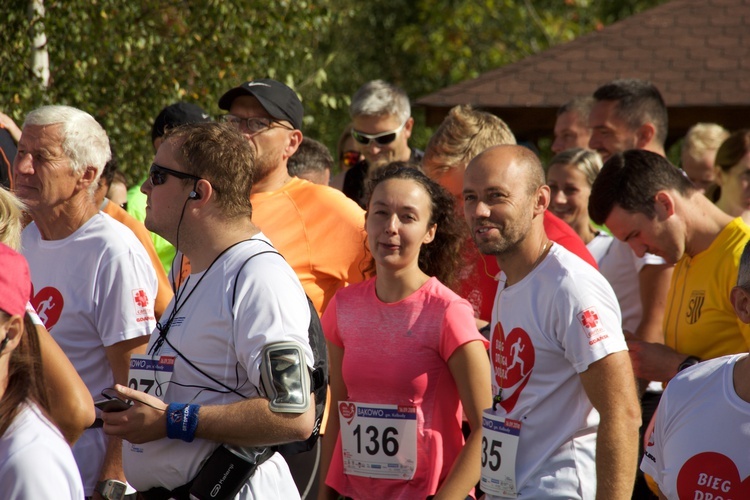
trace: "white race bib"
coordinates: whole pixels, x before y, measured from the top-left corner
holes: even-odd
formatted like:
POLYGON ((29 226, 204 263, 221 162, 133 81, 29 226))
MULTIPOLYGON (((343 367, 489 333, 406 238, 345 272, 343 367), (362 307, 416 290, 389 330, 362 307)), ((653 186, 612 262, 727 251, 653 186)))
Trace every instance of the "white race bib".
POLYGON ((482 453, 481 490, 492 495, 507 498, 516 498, 517 492, 515 473, 517 452, 521 426, 521 422, 496 416, 491 409, 486 409, 483 414, 482 453))
POLYGON ((417 463, 417 411, 415 406, 384 405, 341 401, 339 405, 340 429, 342 444, 344 471, 347 474, 375 478, 408 480, 413 478, 417 463))
POLYGON ((131 354, 128 382, 129 387, 149 394, 163 400, 167 388, 172 376, 176 357, 163 355, 158 358, 153 358, 149 355, 143 355, 131 354))

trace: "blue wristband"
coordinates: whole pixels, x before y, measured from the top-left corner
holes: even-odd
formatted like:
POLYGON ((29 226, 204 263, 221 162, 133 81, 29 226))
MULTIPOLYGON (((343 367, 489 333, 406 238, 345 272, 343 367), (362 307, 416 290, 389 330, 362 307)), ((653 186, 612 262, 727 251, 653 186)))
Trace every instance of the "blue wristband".
POLYGON ((186 442, 193 442, 195 434, 197 428, 200 405, 190 404, 170 403, 167 409, 167 437, 171 439, 180 439, 186 442))

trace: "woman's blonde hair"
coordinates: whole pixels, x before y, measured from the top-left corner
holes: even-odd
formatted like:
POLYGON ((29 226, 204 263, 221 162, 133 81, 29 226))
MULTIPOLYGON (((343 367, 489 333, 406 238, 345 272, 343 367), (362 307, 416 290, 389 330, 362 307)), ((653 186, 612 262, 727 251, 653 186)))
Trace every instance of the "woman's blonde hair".
POLYGON ((602 162, 601 158, 597 152, 592 150, 581 148, 572 148, 559 153, 549 162, 549 166, 556 165, 573 165, 584 174, 589 185, 592 186, 598 174, 602 167, 602 162))
POLYGON ((0 242, 18 251, 21 245, 21 233, 23 228, 22 217, 25 208, 23 204, 15 195, 0 187, 0 242))

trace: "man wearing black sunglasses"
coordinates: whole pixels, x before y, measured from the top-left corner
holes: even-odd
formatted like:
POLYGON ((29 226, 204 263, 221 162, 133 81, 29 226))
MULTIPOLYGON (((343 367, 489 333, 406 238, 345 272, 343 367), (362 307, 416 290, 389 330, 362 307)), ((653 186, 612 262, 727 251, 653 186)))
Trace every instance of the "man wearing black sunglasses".
MULTIPOLYGON (((182 125, 192 123, 199 123, 211 121, 211 117, 198 105, 185 102, 177 102, 162 109, 157 116, 151 128, 151 135, 154 154, 163 140, 164 134, 170 129, 182 125)), ((128 190, 127 205, 126 211, 139 221, 144 222, 146 215, 146 196, 140 191, 140 187, 145 177, 128 190)), ((167 241, 155 233, 151 233, 151 238, 165 272, 168 273, 171 269, 176 252, 174 247, 167 241)))
POLYGON ((231 126, 215 123, 194 123, 168 131, 153 160, 148 178, 141 188, 147 196, 146 227, 166 238, 191 261, 192 274, 184 280, 151 336, 146 356, 133 360, 130 387, 116 386, 120 398, 133 400, 133 405, 120 412, 107 411, 103 416, 105 433, 129 440, 123 450, 123 465, 130 481, 146 500, 166 498, 296 498, 296 487, 282 457, 267 447, 309 437, 313 430, 316 412, 308 374, 312 370, 314 357, 307 337, 312 314, 301 286, 292 269, 252 220, 253 208, 247 196, 252 186, 254 155, 251 146, 231 126))
POLYGON ((403 90, 382 80, 373 80, 360 87, 354 95, 350 107, 350 114, 353 124, 351 134, 364 158, 347 172, 344 180, 343 191, 347 196, 357 202, 362 208, 366 208, 365 191, 366 180, 379 168, 395 161, 409 161, 421 163, 423 152, 408 145, 414 122, 411 113, 409 99, 403 90))

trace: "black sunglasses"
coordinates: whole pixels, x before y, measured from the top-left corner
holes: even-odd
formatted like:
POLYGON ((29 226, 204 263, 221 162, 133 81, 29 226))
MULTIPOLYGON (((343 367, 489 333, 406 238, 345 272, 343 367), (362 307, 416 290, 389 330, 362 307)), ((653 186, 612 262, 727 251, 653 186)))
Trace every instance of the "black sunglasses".
POLYGON ((149 173, 149 178, 152 186, 158 186, 165 183, 167 175, 170 175, 183 180, 187 180, 188 179, 196 181, 202 180, 202 178, 188 173, 178 171, 152 163, 149 173))

